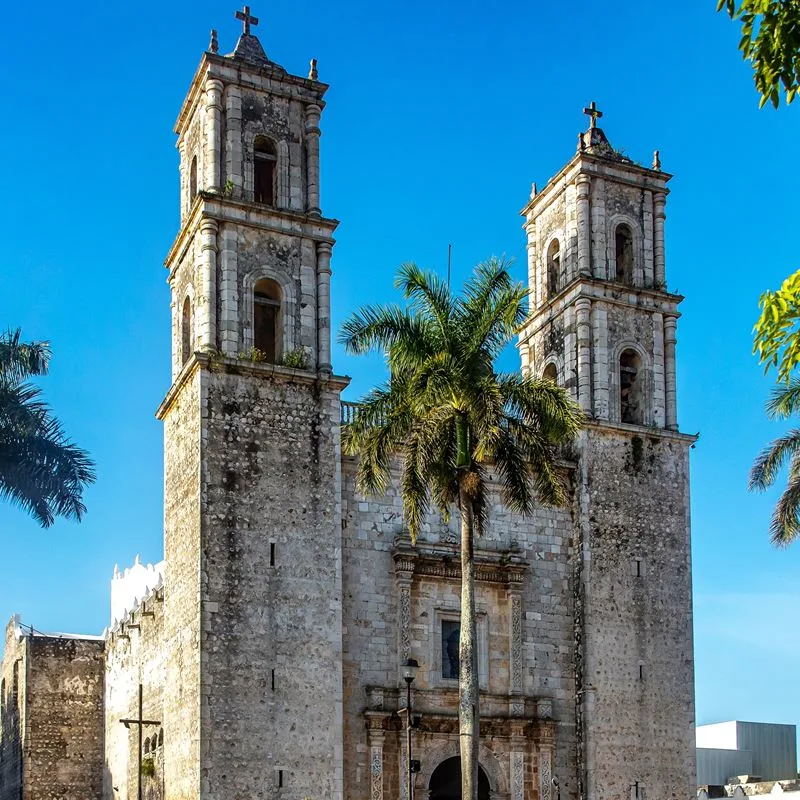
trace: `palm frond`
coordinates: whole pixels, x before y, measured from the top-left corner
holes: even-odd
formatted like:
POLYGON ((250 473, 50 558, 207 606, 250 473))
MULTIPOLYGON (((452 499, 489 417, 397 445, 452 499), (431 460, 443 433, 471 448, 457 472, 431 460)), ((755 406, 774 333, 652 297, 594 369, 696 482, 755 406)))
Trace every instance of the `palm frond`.
POLYGON ((800 451, 800 429, 793 429, 783 436, 775 440, 760 452, 750 471, 748 487, 751 491, 764 491, 774 483, 787 459, 800 451))
POLYGON ((401 266, 395 281, 395 287, 403 292, 404 297, 412 302, 412 309, 422 316, 436 321, 444 339, 448 339, 449 329, 453 314, 453 305, 449 287, 439 276, 432 272, 423 270, 414 263, 406 263, 401 266))
POLYGON ((49 343, 41 341, 27 343, 21 342, 21 329, 17 328, 0 335, 0 381, 11 384, 22 381, 31 376, 46 374, 51 356, 49 343))
POLYGON ((768 417, 772 419, 782 418, 786 418, 800 411, 800 379, 796 378, 792 378, 788 384, 780 384, 773 389, 765 408, 768 417))
POLYGON ((787 484, 778 501, 773 512, 770 526, 771 542, 778 547, 785 547, 800 537, 800 454, 796 450, 792 456, 787 484))

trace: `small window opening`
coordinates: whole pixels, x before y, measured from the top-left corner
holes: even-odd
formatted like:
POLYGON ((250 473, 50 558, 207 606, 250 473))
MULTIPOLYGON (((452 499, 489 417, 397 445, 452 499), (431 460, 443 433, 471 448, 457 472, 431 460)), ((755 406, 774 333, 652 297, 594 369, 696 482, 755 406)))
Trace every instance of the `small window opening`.
POLYGON ((631 230, 629 226, 625 224, 621 224, 616 228, 615 241, 616 263, 616 281, 629 285, 633 285, 633 238, 631 230))
POLYGON ((557 368, 555 364, 551 362, 545 368, 543 372, 543 378, 557 384, 558 382, 557 368))
POLYGON ((641 360, 636 352, 630 349, 624 351, 620 357, 620 420, 625 423, 643 424, 644 414, 642 390, 641 360))
POLYGON ((277 157, 274 143, 264 137, 257 137, 254 142, 254 196, 255 202, 275 206, 275 190, 277 157))
POLYGON ((254 347, 263 352, 264 360, 270 363, 276 363, 277 357, 281 351, 280 332, 281 299, 281 290, 277 283, 270 279, 262 279, 255 284, 254 291, 254 334, 253 341, 254 347))
POLYGON ((144 741, 144 753, 147 754, 150 752, 150 740, 151 739, 147 738, 144 741))
POLYGON ((635 575, 637 578, 642 577, 642 564, 641 559, 637 558, 635 561, 635 575))
POLYGON ((275 566, 275 555, 276 549, 275 551, 276 546, 275 543, 270 543, 270 566, 273 567, 275 566))
POLYGON ((639 680, 643 680, 644 678, 644 669, 643 664, 639 664, 639 680))
POLYGON ((281 788, 283 787, 283 770, 279 768, 278 773, 278 787, 281 788))
POLYGON ((158 735, 158 743, 159 747, 164 745, 163 744, 163 729, 160 729, 158 735))
POLYGON ((555 238, 548 247, 547 258, 547 294, 548 298, 554 297, 557 293, 559 289, 560 257, 560 242, 555 238))
POLYGON ((271 671, 271 690, 275 692, 275 671, 273 668, 271 671))
POLYGON ((190 167, 189 184, 189 199, 190 203, 193 201, 197 194, 198 176, 197 156, 193 156, 190 167))
POLYGON ((191 301, 189 297, 185 297, 182 311, 181 332, 181 363, 185 364, 191 354, 192 346, 192 316, 191 301))
POLYGON ((458 679, 459 675, 459 652, 460 620, 442 620, 441 637, 442 678, 451 679, 458 679))

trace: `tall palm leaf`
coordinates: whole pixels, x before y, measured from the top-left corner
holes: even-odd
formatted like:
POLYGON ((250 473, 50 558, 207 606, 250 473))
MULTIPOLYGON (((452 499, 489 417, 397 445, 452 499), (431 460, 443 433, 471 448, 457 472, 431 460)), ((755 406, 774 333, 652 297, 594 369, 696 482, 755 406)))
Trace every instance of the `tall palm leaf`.
MULTIPOLYGON (((764 491, 774 484, 787 460, 789 465, 787 483, 773 511, 770 526, 771 541, 778 547, 785 547, 800 537, 800 429, 795 428, 777 439, 761 451, 751 469, 749 483, 750 490, 764 491)), ((800 379, 793 378, 786 384, 781 384, 774 389, 766 407, 767 416, 772 419, 786 419, 800 412, 800 379)))
POLYGON ((94 481, 94 464, 86 453, 68 440, 59 423, 42 399, 40 389, 24 381, 31 376, 46 374, 50 357, 49 345, 41 342, 27 343, 21 342, 21 333, 18 329, 0 335, 0 496, 20 506, 29 513, 44 527, 52 525, 57 515, 80 520, 86 510, 82 499, 85 486, 94 481))
POLYGON ((501 351, 513 339, 527 316, 526 289, 511 279, 503 260, 493 259, 477 267, 460 295, 454 296, 438 277, 411 264, 402 265, 395 283, 408 304, 361 308, 344 324, 340 338, 350 353, 361 354, 375 350, 385 353, 390 371, 389 381, 368 393, 342 439, 347 452, 360 455, 357 479, 360 492, 379 495, 388 487, 393 457, 402 460, 401 488, 406 522, 414 542, 432 503, 447 520, 453 507, 459 510, 461 534, 461 619, 459 649, 459 716, 463 798, 477 799, 479 723, 479 706, 473 551, 475 533, 481 534, 487 521, 488 503, 487 475, 491 471, 498 475, 503 502, 512 510, 527 515, 536 503, 561 504, 566 495, 556 464, 557 446, 571 440, 579 429, 583 415, 565 392, 550 381, 495 373, 494 364, 501 351))

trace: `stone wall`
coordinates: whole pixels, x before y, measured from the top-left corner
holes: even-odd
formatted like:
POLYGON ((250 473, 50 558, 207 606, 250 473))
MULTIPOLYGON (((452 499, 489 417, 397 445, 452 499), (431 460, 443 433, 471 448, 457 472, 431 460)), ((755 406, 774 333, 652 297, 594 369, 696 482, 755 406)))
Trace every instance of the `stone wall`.
MULTIPOLYGON (((407 656, 415 657, 422 665, 414 686, 415 707, 422 715, 421 727, 413 736, 423 771, 415 778, 415 791, 424 796, 432 772, 441 761, 457 753, 457 682, 441 675, 441 620, 459 618, 458 519, 445 524, 437 514, 430 514, 415 549, 406 538, 397 476, 384 497, 361 497, 355 489, 356 462, 348 457, 343 463, 345 793, 348 798, 395 797, 404 787, 404 719, 395 712, 406 704, 398 667, 407 656)), ((524 787, 525 797, 550 797, 541 792, 540 762, 547 761, 543 771, 559 777, 565 798, 575 791, 573 614, 571 581, 574 532, 570 509, 538 509, 527 519, 509 513, 495 496, 485 537, 476 543, 478 558, 483 564, 476 587, 483 735, 482 763, 497 797, 516 796, 524 787)))
MULTIPOLYGON (((107 634, 106 645, 105 730, 106 767, 104 785, 104 800, 137 797, 137 783, 139 734, 137 726, 124 727, 120 719, 138 719, 139 685, 142 685, 143 717, 148 720, 165 723, 165 695, 171 695, 176 687, 171 686, 165 692, 167 651, 164 646, 164 589, 155 589, 143 598, 136 608, 107 634)), ((164 741, 164 724, 144 726, 143 731, 143 760, 152 762, 152 771, 145 765, 141 783, 146 800, 163 800, 164 760, 165 749, 176 745, 170 740, 164 741)))
POLYGON ((643 430, 639 433, 592 426, 583 436, 583 495, 587 560, 584 570, 584 681, 587 692, 586 723, 586 756, 590 779, 590 798, 686 798, 694 793, 694 712, 688 457, 689 437, 643 430))
POLYGON ((20 737, 22 744, 22 796, 27 800, 72 800, 79 797, 88 800, 101 800, 103 774, 103 719, 104 644, 101 639, 59 635, 22 634, 13 618, 7 630, 6 649, 0 682, 5 684, 0 773, 3 777, 0 789, 1 800, 19 800, 20 737))

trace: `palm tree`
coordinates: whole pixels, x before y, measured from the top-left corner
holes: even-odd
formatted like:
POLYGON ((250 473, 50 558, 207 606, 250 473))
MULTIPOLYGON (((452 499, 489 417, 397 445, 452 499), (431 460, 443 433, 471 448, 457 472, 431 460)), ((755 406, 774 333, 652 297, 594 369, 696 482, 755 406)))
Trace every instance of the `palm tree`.
POLYGON ((401 487, 405 519, 413 542, 432 503, 447 520, 453 507, 459 510, 461 534, 461 619, 459 645, 459 717, 463 799, 477 799, 478 774, 479 706, 473 551, 474 533, 481 534, 487 521, 488 501, 487 477, 490 471, 499 478, 503 502, 513 511, 527 515, 536 501, 554 505, 564 502, 565 492, 556 463, 557 446, 571 440, 579 429, 582 415, 565 391, 550 381, 494 372, 494 363, 501 351, 513 339, 526 318, 527 292, 521 284, 512 282, 503 260, 493 259, 477 267, 460 295, 454 296, 440 279, 410 263, 400 268, 395 284, 408 302, 406 308, 395 305, 362 308, 345 323, 340 338, 349 353, 360 354, 375 350, 385 353, 390 371, 389 381, 368 393, 342 436, 346 452, 360 456, 357 478, 359 492, 379 495, 389 486, 391 461, 398 456, 402 461, 401 487))
MULTIPOLYGON (((800 429, 794 428, 762 450, 751 468, 749 483, 749 490, 764 491, 774 484, 784 464, 789 459, 788 481, 773 511, 770 527, 771 540, 777 547, 786 547, 800 536, 800 429)), ((792 378, 785 384, 780 384, 774 389, 766 407, 767 416, 771 419, 786 419, 800 411, 800 379, 792 378)))
POLYGON ((94 465, 87 454, 67 439, 58 421, 41 398, 41 390, 25 381, 30 377, 46 374, 50 357, 49 345, 44 342, 24 343, 20 341, 21 333, 19 329, 0 335, 0 496, 25 509, 44 527, 52 525, 57 515, 80 520, 86 510, 82 500, 83 488, 94 481, 94 465))

